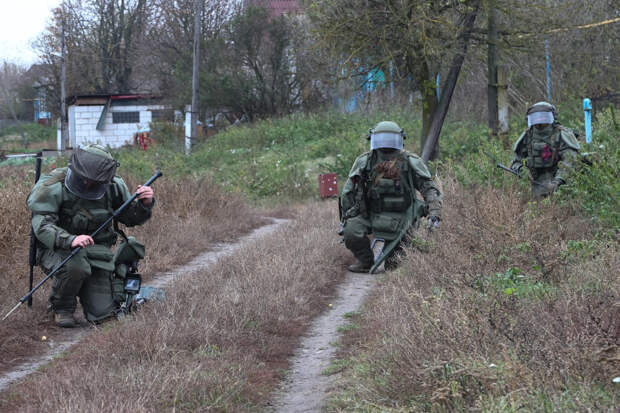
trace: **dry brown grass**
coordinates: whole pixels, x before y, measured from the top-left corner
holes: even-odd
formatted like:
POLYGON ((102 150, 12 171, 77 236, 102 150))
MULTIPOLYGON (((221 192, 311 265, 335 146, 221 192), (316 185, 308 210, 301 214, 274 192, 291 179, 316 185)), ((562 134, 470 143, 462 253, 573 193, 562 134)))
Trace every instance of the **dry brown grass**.
MULTIPOLYGON (((347 337, 348 349, 354 360, 366 367, 350 372, 347 390, 353 399, 369 401, 367 406, 385 406, 405 410, 468 411, 481 408, 483 400, 516 392, 535 393, 542 389, 561 393, 573 383, 595 383, 611 385, 611 378, 618 373, 620 350, 620 321, 618 317, 620 260, 617 243, 601 244, 600 250, 578 257, 566 252, 569 240, 591 239, 592 235, 587 220, 572 215, 549 200, 539 205, 516 202, 511 194, 492 189, 466 190, 452 180, 444 181, 445 209, 441 230, 429 237, 421 233, 417 235, 430 243, 430 253, 409 249, 400 269, 388 274, 371 301, 361 321, 363 328, 352 333, 347 337), (507 294, 505 288, 496 288, 484 283, 511 267, 517 267, 526 272, 527 285, 535 285, 529 293, 507 294)), ((334 411, 359 411, 340 400, 333 403, 334 411)))
MULTIPOLYGON (((168 269, 174 265, 183 263, 216 242, 229 241, 263 223, 264 219, 244 204, 240 198, 224 194, 208 180, 190 179, 184 182, 170 181, 165 176, 154 183, 156 203, 152 219, 141 227, 130 228, 126 231, 147 245, 147 255, 140 268, 146 279, 157 272, 168 269)), ((29 233, 30 229, 29 216, 25 201, 32 185, 34 172, 26 167, 0 168, 0 275, 0 313, 4 316, 27 291, 29 233)), ((43 334, 53 340, 60 332, 54 325, 46 312, 49 282, 35 293, 32 311, 28 311, 25 304, 8 319, 0 324, 0 355, 0 371, 22 361, 23 357, 43 351, 47 348, 47 344, 41 341, 43 334)), ((140 182, 130 177, 126 177, 130 190, 134 190, 140 182)), ((44 276, 40 269, 35 270, 35 283, 44 276)))
POLYGON ((298 219, 256 244, 221 260, 207 272, 198 273, 180 280, 168 290, 166 301, 148 305, 125 322, 105 325, 73 349, 71 353, 4 395, 0 408, 15 411, 127 411, 144 412, 167 411, 254 411, 268 399, 297 343, 299 336, 311 318, 324 309, 334 286, 344 274, 345 260, 350 257, 345 248, 337 245, 335 202, 313 204, 298 210, 298 219))

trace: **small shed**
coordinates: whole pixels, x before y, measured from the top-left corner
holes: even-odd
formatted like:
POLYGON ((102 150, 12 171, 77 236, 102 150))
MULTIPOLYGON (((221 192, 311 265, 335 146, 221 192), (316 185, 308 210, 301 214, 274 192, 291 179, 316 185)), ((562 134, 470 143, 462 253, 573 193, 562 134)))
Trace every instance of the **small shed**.
POLYGON ((70 146, 75 147, 91 143, 96 143, 114 148, 133 143, 135 134, 149 129, 151 121, 174 121, 174 111, 169 107, 163 104, 160 96, 143 94, 116 94, 114 95, 82 95, 72 97, 68 103, 68 127, 70 146))

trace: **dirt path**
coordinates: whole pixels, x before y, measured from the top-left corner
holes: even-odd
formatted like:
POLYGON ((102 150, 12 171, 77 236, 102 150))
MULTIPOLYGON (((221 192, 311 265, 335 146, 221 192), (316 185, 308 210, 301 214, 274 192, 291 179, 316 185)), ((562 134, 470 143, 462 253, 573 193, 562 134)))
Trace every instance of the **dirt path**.
MULTIPOLYGON (((165 288, 175 277, 187 276, 198 271, 204 270, 222 257, 230 255, 245 246, 274 231, 289 220, 282 219, 273 219, 273 223, 259 228, 248 235, 241 238, 236 243, 224 244, 215 244, 214 250, 201 254, 188 263, 171 271, 158 274, 143 284, 148 287, 165 288)), ((14 382, 23 378, 34 372, 41 367, 47 364, 60 354, 66 351, 85 337, 92 330, 89 324, 83 324, 82 328, 68 329, 62 330, 61 336, 49 341, 49 349, 47 353, 29 359, 11 370, 0 375, 0 393, 14 382)))
POLYGON ((376 275, 364 274, 356 274, 349 272, 344 282, 338 287, 336 299, 332 303, 332 307, 314 321, 309 331, 302 339, 302 343, 291 363, 290 372, 284 385, 278 393, 270 411, 281 413, 300 412, 320 412, 324 404, 324 399, 330 383, 330 377, 322 375, 322 371, 329 366, 336 348, 333 344, 339 337, 338 328, 346 324, 345 314, 359 309, 364 299, 376 284, 376 275))

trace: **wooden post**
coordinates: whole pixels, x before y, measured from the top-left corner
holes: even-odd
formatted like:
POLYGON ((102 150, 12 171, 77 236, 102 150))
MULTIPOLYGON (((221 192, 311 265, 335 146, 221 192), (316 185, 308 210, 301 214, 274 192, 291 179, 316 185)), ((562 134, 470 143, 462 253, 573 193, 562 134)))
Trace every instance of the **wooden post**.
MULTIPOLYGON (((194 5, 194 17, 193 62, 192 89, 191 118, 191 132, 190 141, 197 139, 198 104, 199 74, 200 51, 201 23, 202 0, 195 0, 194 5)), ((187 148, 187 149, 189 153, 189 148, 187 148)))
POLYGON ((66 48, 65 31, 66 25, 65 6, 63 1, 62 8, 62 15, 61 46, 61 149, 64 150, 70 146, 68 141, 67 126, 66 93, 66 48))
POLYGON ((497 135, 498 131, 498 75, 497 71, 498 61, 497 45, 498 39, 498 35, 495 17, 496 12, 495 7, 495 1, 490 1, 488 12, 488 33, 487 37, 488 49, 487 65, 488 69, 488 127, 492 135, 497 135))
POLYGON ((507 71, 507 67, 501 64, 497 69, 498 114, 499 126, 499 134, 505 135, 509 133, 509 124, 508 101, 508 95, 507 91, 508 87, 507 71))

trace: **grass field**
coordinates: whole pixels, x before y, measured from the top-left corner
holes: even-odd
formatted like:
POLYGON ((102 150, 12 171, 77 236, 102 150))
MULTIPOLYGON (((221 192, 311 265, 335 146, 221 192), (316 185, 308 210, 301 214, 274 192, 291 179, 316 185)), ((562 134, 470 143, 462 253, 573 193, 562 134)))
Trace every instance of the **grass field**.
MULTIPOLYGON (((337 385, 330 397, 329 411, 347 412, 472 411, 613 411, 618 404, 618 385, 611 382, 619 370, 620 327, 617 315, 620 288, 618 250, 618 131, 609 111, 601 113, 595 124, 594 144, 585 147, 595 160, 594 167, 579 166, 571 181, 552 198, 539 203, 528 203, 528 184, 498 170, 483 153, 489 152, 508 165, 511 157, 505 142, 487 137, 485 126, 450 122, 442 134, 441 158, 429 165, 444 193, 445 214, 439 231, 430 235, 421 230, 407 248, 399 269, 381 276, 378 288, 360 313, 350 314, 351 328, 343 328, 338 360, 324 373, 336 375, 337 385)), ((213 271, 175 285, 165 302, 150 306, 125 322, 106 324, 68 354, 0 397, 0 411, 85 411, 117 409, 123 411, 255 411, 265 405, 287 366, 286 362, 309 320, 322 310, 351 257, 335 235, 337 221, 335 201, 317 202, 317 173, 337 172, 341 184, 355 158, 367 148, 366 130, 379 120, 393 118, 410 133, 405 146, 416 152, 418 120, 408 112, 349 115, 330 113, 290 117, 227 130, 197 146, 189 158, 182 153, 182 139, 171 127, 155 126, 156 145, 145 151, 127 148, 114 152, 132 189, 160 167, 166 176, 155 184, 157 202, 154 220, 132 234, 148 242, 144 273, 152 273, 185 261, 214 242, 234 239, 262 222, 260 216, 275 212, 295 218, 295 222, 259 247, 222 260, 213 271)), ((24 201, 32 182, 32 164, 0 168, 0 271, 0 311, 8 310, 23 292, 29 225, 24 201)), ((45 315, 42 290, 33 311, 16 313, 13 324, 0 326, 0 352, 19 356, 42 347, 39 334, 45 315)), ((578 128, 579 120, 568 117, 563 123, 578 128)), ((3 366, 11 366, 12 359, 2 358, 3 366)))

